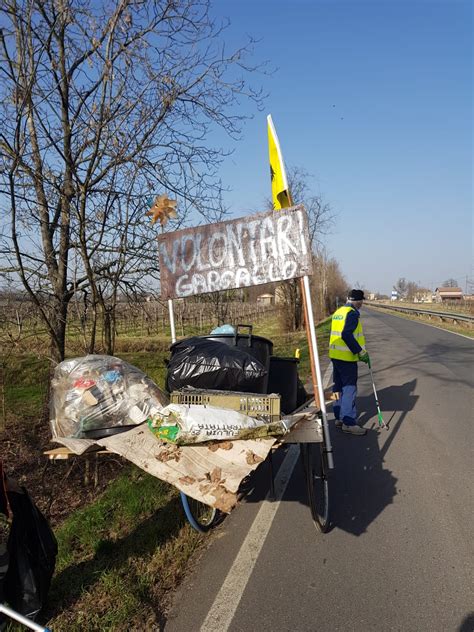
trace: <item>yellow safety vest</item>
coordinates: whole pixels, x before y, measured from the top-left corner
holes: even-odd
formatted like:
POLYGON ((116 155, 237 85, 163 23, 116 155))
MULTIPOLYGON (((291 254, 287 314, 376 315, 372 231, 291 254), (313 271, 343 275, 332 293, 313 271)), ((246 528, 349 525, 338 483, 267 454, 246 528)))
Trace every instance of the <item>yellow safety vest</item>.
MULTIPOLYGON (((347 306, 343 306, 333 314, 332 319, 329 346, 329 357, 335 359, 354 362, 358 361, 359 357, 351 351, 342 338, 342 332, 343 332, 347 316, 355 308, 347 306)), ((358 324, 353 333, 354 337, 360 346, 365 350, 365 339, 360 318, 358 324)))

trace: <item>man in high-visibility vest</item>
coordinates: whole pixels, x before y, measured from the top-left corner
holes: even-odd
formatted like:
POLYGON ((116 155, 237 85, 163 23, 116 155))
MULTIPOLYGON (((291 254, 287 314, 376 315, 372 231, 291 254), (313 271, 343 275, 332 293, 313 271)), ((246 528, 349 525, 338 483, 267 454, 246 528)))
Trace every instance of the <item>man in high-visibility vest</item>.
POLYGON ((333 391, 338 394, 339 400, 333 404, 333 410, 336 420, 336 426, 342 428, 343 432, 359 436, 366 435, 366 430, 357 424, 356 395, 357 397, 358 360, 369 363, 369 356, 365 348, 365 341, 359 311, 365 297, 362 290, 353 289, 350 294, 345 305, 337 310, 332 317, 329 347, 329 353, 333 366, 333 378, 334 382, 333 391))

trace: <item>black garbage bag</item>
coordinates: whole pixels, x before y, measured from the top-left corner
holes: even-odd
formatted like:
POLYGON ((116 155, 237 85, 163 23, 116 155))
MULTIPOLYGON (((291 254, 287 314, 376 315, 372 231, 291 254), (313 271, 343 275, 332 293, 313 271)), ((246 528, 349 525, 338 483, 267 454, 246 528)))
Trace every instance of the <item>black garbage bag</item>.
POLYGON ((297 383, 296 408, 297 407, 298 408, 304 404, 308 399, 308 394, 303 383, 299 377, 298 376, 297 383))
MULTIPOLYGON (((8 555, 7 544, 10 527, 8 520, 7 520, 10 515, 9 505, 6 488, 6 478, 3 472, 3 465, 0 459, 0 604, 5 602, 4 589, 5 581, 8 568, 8 555)), ((4 630, 6 626, 6 619, 0 612, 0 631, 4 630)))
POLYGON ((219 342, 197 337, 193 337, 172 345, 172 356, 168 364, 167 383, 168 392, 186 387, 220 390, 263 393, 267 370, 258 360, 242 349, 219 342))
MULTIPOLYGON (((2 519, 0 515, 0 604, 4 603, 5 599, 4 592, 4 588, 5 580, 8 568, 8 553, 6 544, 6 540, 3 539, 4 532, 6 531, 6 523, 2 523, 2 519)), ((6 619, 0 612, 0 631, 4 631, 6 624, 6 619)))
POLYGON ((29 618, 34 619, 45 604, 55 566, 57 551, 57 542, 49 523, 31 499, 26 489, 22 487, 14 491, 6 490, 13 518, 7 545, 9 559, 4 588, 4 596, 9 605, 18 612, 29 618))

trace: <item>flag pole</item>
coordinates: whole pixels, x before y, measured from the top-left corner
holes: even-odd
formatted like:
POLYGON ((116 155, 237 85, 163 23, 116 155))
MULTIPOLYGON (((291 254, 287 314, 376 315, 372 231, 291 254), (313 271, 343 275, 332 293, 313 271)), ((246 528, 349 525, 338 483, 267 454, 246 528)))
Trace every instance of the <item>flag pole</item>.
MULTIPOLYGON (((170 297, 168 300, 169 322, 170 320, 171 339, 173 345, 176 341, 176 332, 175 325, 174 308, 173 301, 170 297)), ((161 224, 161 232, 164 233, 164 221, 161 224)), ((167 199, 168 203, 173 201, 168 200, 167 199)))
POLYGON ((309 280, 308 276, 304 276, 301 280, 305 306, 306 304, 306 329, 310 351, 310 358, 312 355, 312 364, 314 364, 314 373, 312 366, 314 394, 318 393, 319 397, 319 405, 322 418, 322 422, 325 444, 325 449, 329 469, 334 469, 334 464, 331 441, 329 431, 327 420, 327 414, 320 366, 315 325, 312 307, 309 280))
MULTIPOLYGON (((334 464, 326 410, 324 393, 319 359, 315 326, 308 275, 300 279, 305 319, 305 326, 308 343, 312 379, 315 402, 319 406, 321 413, 325 447, 329 469, 334 469, 334 464)), ((275 210, 293 205, 288 184, 279 141, 273 123, 271 115, 267 115, 267 119, 269 142, 269 152, 272 183, 272 198, 275 210)))
POLYGON ((171 329, 171 337, 172 343, 176 343, 176 332, 175 327, 174 310, 173 303, 172 299, 168 299, 168 303, 169 317, 171 329))

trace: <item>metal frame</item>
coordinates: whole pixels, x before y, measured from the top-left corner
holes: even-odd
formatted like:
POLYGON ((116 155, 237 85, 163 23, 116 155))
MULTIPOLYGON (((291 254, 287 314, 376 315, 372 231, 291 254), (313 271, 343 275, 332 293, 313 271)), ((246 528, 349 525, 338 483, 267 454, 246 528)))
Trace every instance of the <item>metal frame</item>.
POLYGON ((38 624, 12 609, 3 604, 0 604, 0 613, 2 613, 26 627, 37 632, 50 632, 50 629, 38 624))
POLYGON ((437 317, 441 319, 453 320, 455 322, 460 321, 465 322, 474 323, 474 317, 467 314, 460 314, 430 310, 420 308, 420 309, 409 307, 404 307, 392 305, 381 304, 365 301, 364 303, 369 307, 380 309, 385 309, 391 311, 398 311, 404 313, 412 313, 421 316, 425 315, 430 317, 437 317))
POLYGON ((313 353, 313 358, 316 374, 316 379, 319 398, 319 402, 322 418, 324 437, 325 451, 327 455, 328 465, 329 469, 334 469, 334 464, 332 452, 332 448, 327 420, 327 416, 324 393, 319 359, 314 318, 313 313, 308 275, 303 278, 303 286, 306 297, 306 308, 308 320, 307 324, 309 331, 313 353))

